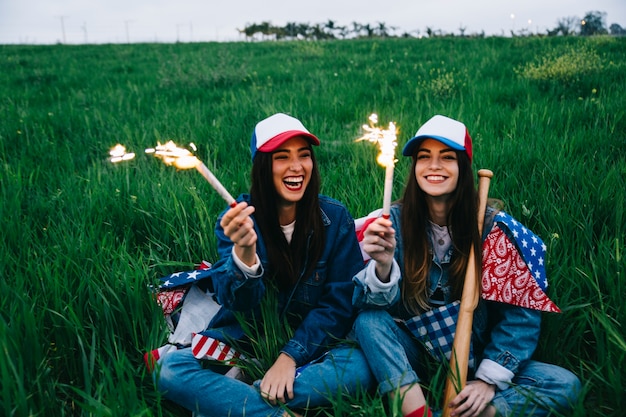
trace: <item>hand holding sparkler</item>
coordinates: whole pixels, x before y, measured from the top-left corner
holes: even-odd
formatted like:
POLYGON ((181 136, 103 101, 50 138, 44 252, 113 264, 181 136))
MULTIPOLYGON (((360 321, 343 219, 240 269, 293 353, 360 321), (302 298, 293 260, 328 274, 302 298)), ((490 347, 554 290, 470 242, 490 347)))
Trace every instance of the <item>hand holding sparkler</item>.
POLYGON ((188 150, 178 147, 172 141, 168 141, 165 145, 158 143, 155 148, 150 148, 145 150, 146 153, 152 154, 156 157, 160 158, 166 165, 172 165, 179 169, 184 170, 194 168, 200 172, 204 177, 227 203, 231 207, 235 207, 237 203, 226 189, 206 166, 206 165, 195 156, 188 150))
POLYGON ((257 236, 253 221, 251 217, 255 210, 255 208, 244 201, 235 205, 224 213, 220 221, 220 225, 224 233, 233 243, 235 252, 239 260, 250 267, 257 263, 256 248, 257 236))
POLYGON ((362 128, 366 133, 356 141, 361 141, 366 140, 378 144, 380 152, 377 158, 377 162, 386 168, 384 188, 382 217, 389 218, 390 209, 393 185, 393 177, 395 162, 395 153, 397 129, 393 122, 389 123, 388 129, 382 129, 375 126, 378 122, 378 117, 375 113, 369 116, 370 125, 363 125, 362 128))

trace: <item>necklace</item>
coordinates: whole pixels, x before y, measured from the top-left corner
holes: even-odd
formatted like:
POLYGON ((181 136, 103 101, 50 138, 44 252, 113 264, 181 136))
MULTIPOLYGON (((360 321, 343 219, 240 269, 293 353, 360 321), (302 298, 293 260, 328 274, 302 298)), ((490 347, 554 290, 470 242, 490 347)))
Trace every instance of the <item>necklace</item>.
POLYGON ((449 242, 450 242, 450 237, 449 232, 447 226, 440 226, 436 224, 431 222, 431 229, 433 233, 433 240, 437 242, 438 245, 442 246, 449 242))

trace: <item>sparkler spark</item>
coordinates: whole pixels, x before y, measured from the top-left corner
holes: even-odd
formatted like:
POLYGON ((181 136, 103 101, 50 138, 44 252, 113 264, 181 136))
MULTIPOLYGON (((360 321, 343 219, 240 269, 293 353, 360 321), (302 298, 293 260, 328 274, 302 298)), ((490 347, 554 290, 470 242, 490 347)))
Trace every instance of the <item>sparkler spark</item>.
POLYGON ((383 201, 383 209, 382 216, 388 219, 390 210, 392 189, 393 185, 393 173, 396 160, 395 157, 395 149, 397 145, 397 136, 398 130, 394 122, 390 122, 387 129, 382 129, 376 126, 378 122, 378 114, 371 114, 368 119, 370 123, 362 126, 363 131, 366 133, 355 141, 368 141, 378 145, 380 152, 377 158, 377 162, 382 166, 386 168, 385 183, 383 201))
POLYGON ((183 169, 184 170, 194 168, 201 162, 192 152, 187 149, 179 147, 172 141, 168 141, 167 143, 163 144, 158 143, 155 148, 149 148, 145 150, 145 153, 150 154, 154 154, 154 156, 160 159, 167 165, 172 165, 179 169, 183 169))
POLYGON ((124 146, 120 144, 116 144, 110 151, 109 153, 111 157, 109 162, 116 163, 133 159, 135 157, 135 153, 127 153, 124 146))
POLYGON ((377 144, 379 147, 380 152, 377 158, 377 162, 383 167, 394 166, 396 161, 395 156, 395 149, 397 145, 396 136, 398 132, 394 122, 390 122, 387 129, 382 129, 376 126, 378 122, 378 117, 376 113, 369 116, 369 125, 365 124, 361 127, 366 133, 355 141, 368 141, 377 144))
MULTIPOLYGON (((228 204, 232 207, 236 206, 236 201, 203 162, 198 159, 192 152, 187 149, 178 147, 173 141, 169 141, 162 145, 159 142, 155 148, 149 148, 144 151, 148 154, 152 154, 163 161, 167 165, 172 165, 179 169, 184 170, 194 168, 203 175, 203 176, 213 187, 228 204)), ((190 146, 195 152, 196 148, 195 145, 191 142, 190 146)))

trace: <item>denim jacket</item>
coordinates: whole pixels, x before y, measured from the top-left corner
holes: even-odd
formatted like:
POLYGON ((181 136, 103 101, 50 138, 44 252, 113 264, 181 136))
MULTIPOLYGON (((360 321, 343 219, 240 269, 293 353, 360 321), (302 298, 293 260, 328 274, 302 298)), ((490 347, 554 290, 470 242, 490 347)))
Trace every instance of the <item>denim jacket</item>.
MULTIPOLYGON (((307 276, 301 276, 292 288, 280 290, 278 294, 278 314, 285 314, 293 320, 289 322, 295 330, 293 336, 281 350, 295 360, 296 366, 300 366, 318 357, 340 338, 344 338, 351 328, 354 316, 351 301, 353 286, 351 279, 363 266, 363 260, 355 233, 354 222, 348 211, 340 202, 325 196, 320 196, 320 211, 326 233, 323 253, 312 273, 307 276)), ((216 232, 220 259, 211 269, 212 288, 218 301, 223 307, 209 325, 210 330, 204 333, 221 340, 243 337, 243 332, 232 313, 234 311, 246 312, 249 316, 257 309, 266 290, 265 279, 269 279, 267 250, 256 221, 253 217, 257 234, 257 251, 262 267, 258 277, 246 277, 232 259, 232 241, 227 237, 219 224, 224 211, 217 220, 216 232)), ((250 202, 250 196, 244 193, 237 200, 250 202)))
MULTIPOLYGON (((480 297, 478 306, 474 313, 472 339, 475 354, 477 358, 478 367, 475 371, 475 377, 496 385, 500 389, 506 388, 522 364, 531 358, 537 346, 540 332, 541 315, 539 311, 502 303, 484 300, 480 297)), ((412 313, 408 312, 400 300, 400 280, 404 273, 403 242, 400 226, 401 206, 396 204, 391 207, 390 219, 396 232, 396 245, 390 283, 381 283, 376 277, 374 267, 375 261, 371 260, 354 278, 355 286, 352 303, 358 308, 380 308, 388 310, 393 317, 403 320, 411 319, 412 313)), ((433 260, 430 271, 429 296, 433 294, 439 284, 442 288, 445 303, 452 302, 448 285, 449 252, 441 262, 433 253, 433 260)), ((488 207, 485 218, 483 241, 492 229, 495 209, 488 207)))

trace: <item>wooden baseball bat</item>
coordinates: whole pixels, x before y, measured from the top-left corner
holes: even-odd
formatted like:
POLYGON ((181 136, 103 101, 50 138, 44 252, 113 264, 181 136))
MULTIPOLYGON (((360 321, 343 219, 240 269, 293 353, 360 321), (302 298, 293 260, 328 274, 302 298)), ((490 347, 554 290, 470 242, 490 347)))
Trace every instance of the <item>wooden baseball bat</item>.
MULTIPOLYGON (((475 248, 472 244, 468 260, 455 334, 452 353, 450 359, 450 369, 448 373, 444 394, 444 400, 443 417, 450 417, 451 408, 447 406, 466 384, 472 331, 473 313, 477 306, 480 293, 478 271, 475 259, 475 248)), ((482 232, 487 203, 490 181, 493 176, 493 171, 482 169, 478 171, 479 180, 478 191, 478 233, 482 238, 482 232)))

